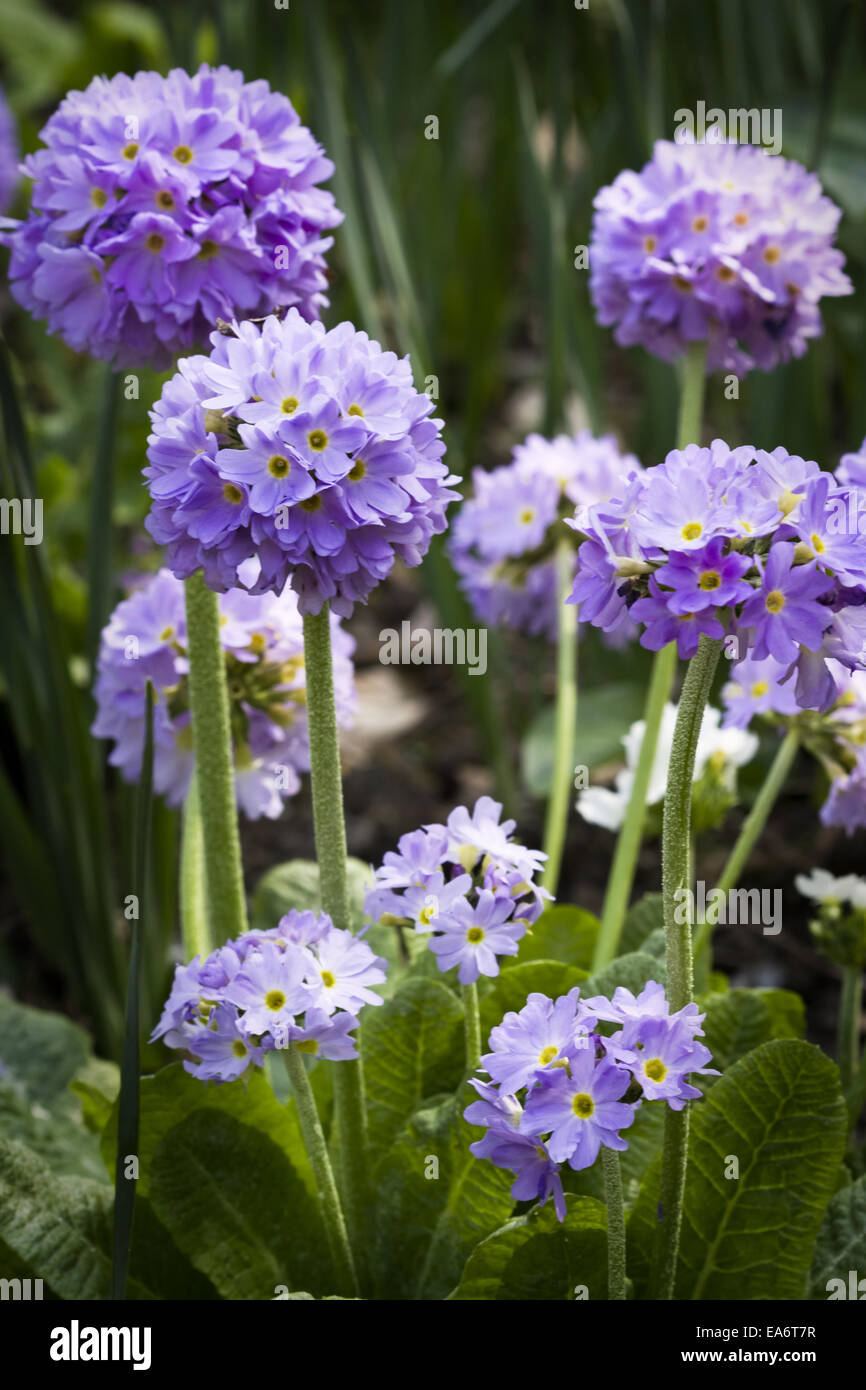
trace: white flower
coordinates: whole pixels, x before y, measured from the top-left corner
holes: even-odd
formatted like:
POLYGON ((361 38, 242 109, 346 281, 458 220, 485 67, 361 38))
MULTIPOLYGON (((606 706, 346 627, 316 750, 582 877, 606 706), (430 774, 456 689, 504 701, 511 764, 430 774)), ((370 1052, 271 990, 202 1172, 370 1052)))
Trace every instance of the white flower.
POLYGON ((866 880, 853 874, 837 877, 822 869, 814 868, 809 875, 796 875, 795 886, 801 894, 821 904, 837 904, 848 903, 856 909, 866 909, 866 880))

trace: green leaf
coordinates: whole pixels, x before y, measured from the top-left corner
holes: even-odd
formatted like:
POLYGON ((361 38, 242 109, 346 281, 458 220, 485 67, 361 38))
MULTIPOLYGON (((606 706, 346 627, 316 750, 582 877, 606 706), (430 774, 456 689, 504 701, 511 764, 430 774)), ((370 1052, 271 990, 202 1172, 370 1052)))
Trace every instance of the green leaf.
POLYGON ((459 1085, 464 1067, 463 1008, 454 994, 437 980, 408 980, 382 1007, 364 1010, 360 1048, 364 1061, 370 1147, 373 1158, 386 1151, 423 1100, 459 1085))
MULTIPOLYGON (((703 1043, 713 1052, 712 1065, 724 1073, 739 1059, 763 1043, 782 1038, 802 1038, 806 1018, 803 1002, 798 995, 786 990, 737 988, 723 994, 715 994, 700 1001, 706 1012, 703 1043)), ((714 1079, 708 1077, 703 1079, 704 1087, 714 1079)))
POLYGON ((621 953, 631 953, 645 948, 646 941, 655 933, 664 929, 663 898, 659 892, 645 895, 630 907, 625 919, 619 948, 621 953))
MULTIPOLYGON (((258 930, 270 929, 278 924, 279 918, 292 909, 321 911, 318 864, 314 861, 295 859, 274 866, 259 879, 253 894, 251 906, 251 928, 258 930)), ((355 931, 362 923, 364 894, 372 879, 372 871, 368 865, 359 860, 351 858, 347 862, 347 879, 350 918, 355 931)))
POLYGON ((628 989, 635 995, 639 994, 649 980, 665 983, 666 975, 665 961, 644 951, 621 955, 586 980, 582 988, 582 997, 587 998, 599 995, 611 996, 617 987, 622 986, 628 989))
POLYGON ((503 957, 502 969, 513 969, 515 965, 538 960, 557 961, 589 970, 599 925, 598 919, 580 907, 566 904, 555 904, 546 908, 521 941, 517 957, 503 957))
POLYGON ((375 1171, 373 1186, 377 1196, 374 1214, 375 1248, 371 1262, 379 1282, 379 1298, 440 1300, 458 1283, 466 1259, 473 1247, 508 1219, 514 1205, 509 1193, 514 1177, 469 1153, 469 1144, 483 1136, 481 1131, 462 1120, 462 1111, 475 1094, 467 1089, 459 1099, 450 1096, 419 1109, 375 1171))
POLYGON ((468 1259, 459 1285, 450 1296, 451 1300, 503 1301, 544 1300, 573 1301, 577 1295, 594 1301, 607 1299, 607 1219, 604 1205, 590 1197, 569 1197, 566 1221, 558 1222, 551 1202, 509 1222, 478 1245, 468 1259))
POLYGON ((195 1267, 208 1277, 224 1299, 272 1299, 281 1284, 325 1291, 328 1286, 328 1260, 324 1229, 314 1204, 283 1151, 266 1135, 228 1114, 204 1109, 192 1112, 163 1137, 153 1156, 150 1190, 153 1209, 174 1240, 195 1267))
POLYGON ((866 1176, 862 1176, 855 1182, 836 1192, 832 1198, 818 1234, 810 1279, 812 1298, 825 1300, 829 1294, 828 1284, 831 1279, 843 1279, 847 1288, 850 1270, 857 1270, 858 1278, 866 1276, 866 1176))
MULTIPOLYGON (((65 1300, 107 1299, 112 1275, 110 1259, 112 1191, 108 1185, 78 1178, 57 1177, 48 1164, 20 1143, 0 1138, 0 1226, 5 1244, 36 1277, 42 1278, 59 1297, 65 1300)), ((129 1281, 129 1297, 150 1298, 150 1292, 134 1280, 129 1281)))
MULTIPOLYGON (((799 1040, 779 1040, 765 1043, 735 1063, 693 1110, 676 1297, 702 1300, 799 1299, 804 1296, 815 1238, 833 1190, 846 1139, 846 1111, 836 1067, 817 1047, 799 1040), (733 1176, 735 1158, 740 1176, 733 1176)), ((659 1176, 657 1167, 648 1176, 629 1224, 630 1274, 650 1298, 648 1268, 654 1229, 659 1176)))
POLYGON ((70 1111, 74 1108, 67 1095, 68 1086, 78 1070, 88 1061, 91 1045, 86 1033, 63 1016, 20 1004, 10 998, 0 997, 0 1054, 5 1076, 24 1088, 29 1099, 51 1109, 60 1104, 70 1111))
MULTIPOLYGON (((316 1192, 293 1107, 280 1105, 262 1072, 254 1069, 245 1086, 243 1079, 210 1087, 185 1072, 181 1064, 175 1062, 152 1076, 142 1078, 140 1085, 139 1177, 138 1193, 148 1197, 155 1151, 166 1133, 194 1111, 204 1110, 230 1116, 266 1134, 283 1152, 306 1183, 310 1193, 316 1192)), ((102 1135, 101 1148, 104 1164, 113 1175, 117 1137, 117 1105, 102 1135)))

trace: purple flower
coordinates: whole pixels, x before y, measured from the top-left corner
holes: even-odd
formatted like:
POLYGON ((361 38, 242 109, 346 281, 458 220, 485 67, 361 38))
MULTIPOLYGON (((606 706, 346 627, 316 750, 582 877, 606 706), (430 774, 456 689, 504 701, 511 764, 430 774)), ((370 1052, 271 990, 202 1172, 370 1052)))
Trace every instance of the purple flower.
POLYGON ((746 728, 754 716, 769 713, 788 716, 799 714, 800 708, 795 696, 794 683, 789 679, 791 670, 790 663, 780 663, 770 656, 760 660, 748 656, 732 668, 730 679, 721 689, 721 698, 726 711, 723 723, 725 727, 746 728))
POLYGON ((545 1144, 523 1135, 517 1130, 523 1110, 514 1099, 475 1079, 469 1079, 482 1099, 471 1104, 463 1114, 469 1123, 488 1126, 488 1134, 468 1147, 475 1157, 488 1159, 496 1166, 517 1173, 517 1179, 509 1191, 514 1200, 537 1200, 542 1207, 552 1195, 557 1218, 561 1222, 565 1220, 566 1206, 558 1164, 552 1160, 545 1144))
POLYGON ((489 890, 481 889, 475 905, 463 896, 452 904, 448 913, 439 920, 440 933, 429 940, 430 949, 437 955, 440 970, 445 971, 459 966, 458 977, 461 984, 472 984, 482 975, 492 977, 499 974, 498 956, 516 955, 519 941, 526 931, 526 922, 512 917, 514 906, 512 902, 499 899, 489 890))
POLYGON ((263 1066, 263 1048, 241 1034, 238 1026, 239 1010, 231 1004, 221 1004, 214 1009, 210 1026, 200 1028, 188 1039, 187 1048, 195 1060, 184 1060, 184 1069, 201 1080, 232 1081, 241 1076, 251 1064, 263 1066))
POLYGON ((263 941, 259 947, 249 953, 240 970, 226 986, 224 993, 226 999, 244 1011, 239 1025, 246 1036, 255 1036, 290 1026, 297 1013, 303 1012, 311 1001, 311 993, 305 985, 305 960, 302 952, 283 950, 273 941, 263 941))
POLYGON ((709 1050, 694 1039, 694 1019, 675 1015, 671 1017, 632 1018, 628 1021, 617 1040, 621 1048, 632 1053, 635 1059, 629 1068, 647 1100, 665 1100, 672 1109, 681 1111, 687 1099, 699 1097, 702 1093, 684 1079, 694 1072, 718 1074, 704 1065, 712 1058, 709 1050))
POLYGON ((631 1105, 619 1103, 632 1081, 628 1070, 608 1060, 597 1061, 594 1048, 576 1052, 570 1064, 570 1074, 562 1070, 549 1073, 542 1084, 529 1093, 520 1130, 532 1138, 550 1132, 546 1148, 555 1162, 567 1162, 576 1171, 594 1164, 601 1146, 621 1150, 629 1147, 619 1132, 633 1123, 635 1113, 631 1105))
POLYGON ((818 179, 800 165, 749 145, 701 143, 681 144, 658 141, 651 160, 640 173, 625 171, 597 194, 590 249, 591 291, 600 323, 613 327, 620 346, 638 344, 667 361, 681 356, 691 341, 707 340, 709 371, 721 368, 741 374, 756 366, 765 370, 805 352, 808 341, 821 334, 820 298, 851 293, 842 255, 832 244, 841 212, 822 192, 818 179))
POLYGON ((749 595, 752 591, 742 577, 751 567, 751 560, 736 552, 723 553, 726 540, 718 536, 702 549, 684 553, 671 552, 666 564, 656 571, 656 581, 663 587, 672 591, 666 602, 670 611, 678 615, 691 614, 705 607, 722 607, 736 603, 749 595))
POLYGON ((347 931, 332 928, 317 944, 315 959, 306 976, 306 983, 314 1006, 329 1016, 337 1009, 355 1011, 365 1004, 378 1005, 384 1001, 371 988, 385 981, 386 961, 374 954, 367 942, 347 931))
POLYGON ((480 617, 492 625, 505 625, 553 639, 557 628, 557 589, 554 554, 557 527, 563 504, 589 505, 602 501, 618 490, 641 465, 634 456, 621 454, 612 436, 594 437, 585 429, 572 438, 561 434, 550 441, 535 433, 515 448, 512 463, 489 472, 477 468, 473 475, 474 496, 463 505, 453 524, 450 551, 461 586, 480 617))
POLYGON ((491 1052, 481 1058, 482 1065, 494 1082, 502 1086, 504 1093, 512 1094, 538 1080, 539 1074, 568 1061, 578 1045, 589 1045, 589 1033, 577 1034, 578 1017, 586 1024, 595 1020, 579 1002, 580 988, 576 987, 554 1002, 538 992, 530 994, 524 1007, 518 1012, 510 1012, 505 1015, 501 1024, 493 1028, 490 1035, 491 1052))
MULTIPOLYGON (((318 186, 334 169, 286 97, 271 91, 266 81, 245 82, 241 72, 202 65, 193 76, 175 68, 166 78, 154 72, 94 79, 84 92, 71 91, 41 132, 45 147, 25 160, 24 169, 33 182, 30 216, 5 231, 4 240, 11 248, 10 284, 17 301, 77 349, 119 364, 145 362, 163 368, 179 353, 203 342, 219 317, 255 316, 295 304, 305 318, 315 318, 326 301, 325 253, 332 241, 325 233, 343 219, 330 194, 318 186)), ((0 155, 0 190, 5 189, 0 155)))
POLYGON ((434 535, 444 530, 447 504, 457 496, 442 458, 441 421, 429 419, 434 405, 414 388, 408 359, 399 359, 345 322, 326 332, 321 324, 307 324, 294 308, 284 318, 268 317, 262 323, 234 322, 230 330, 211 334, 211 355, 183 359, 151 414, 153 425, 145 473, 153 504, 146 525, 157 542, 167 546, 170 567, 181 578, 202 567, 206 583, 220 592, 237 586, 254 592, 279 591, 290 581, 302 613, 319 612, 325 601, 345 617, 390 570, 397 557, 410 566, 419 564, 434 535))
POLYGON ((502 805, 483 795, 477 801, 471 815, 467 807, 458 807, 448 815, 447 826, 451 839, 451 856, 468 868, 473 868, 479 857, 487 856, 512 867, 529 877, 540 870, 546 857, 543 852, 528 849, 511 839, 517 824, 512 820, 501 822, 502 805))
POLYGON ((760 588, 745 604, 740 615, 742 626, 755 629, 751 648, 753 656, 760 658, 770 655, 781 663, 797 660, 800 645, 814 651, 821 646, 823 632, 829 624, 831 616, 826 607, 816 601, 833 587, 832 581, 813 564, 794 566, 794 546, 780 543, 772 547, 763 568, 760 588))
MULTIPOLYGON (((248 818, 279 816, 286 799, 299 791, 301 774, 309 770, 302 621, 294 593, 287 589, 281 596, 248 594, 237 589, 220 598, 221 630, 230 700, 237 801, 248 818)), ((190 715, 183 584, 167 570, 161 570, 118 605, 102 635, 95 688, 98 709, 92 732, 115 742, 109 760, 130 783, 140 775, 144 742, 147 681, 154 684, 154 787, 172 805, 179 805, 186 795, 195 762, 190 715)), ((347 725, 356 707, 351 655, 355 641, 343 630, 339 619, 332 615, 331 629, 338 722, 347 725)))

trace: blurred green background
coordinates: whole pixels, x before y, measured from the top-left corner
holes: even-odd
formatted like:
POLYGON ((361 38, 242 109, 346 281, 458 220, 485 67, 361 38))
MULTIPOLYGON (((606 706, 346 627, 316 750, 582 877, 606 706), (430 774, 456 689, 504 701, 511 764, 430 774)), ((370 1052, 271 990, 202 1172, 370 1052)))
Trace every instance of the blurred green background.
MULTIPOLYGON (((862 108, 866 10, 852 0, 593 0, 582 10, 570 0, 437 0, 289 0, 229 0, 158 5, 0 0, 0 71, 25 152, 37 148, 39 128, 65 92, 101 73, 224 62, 287 93, 337 165, 331 186, 346 217, 331 255, 331 323, 346 317, 412 357, 418 378, 437 377, 452 469, 461 474, 503 462, 527 431, 585 424, 612 430, 649 465, 674 443, 676 373, 637 350, 622 352, 593 320, 586 272, 574 268, 574 248, 589 242, 593 196, 624 167, 641 167, 656 138, 673 136, 675 110, 696 105, 782 109, 783 153, 816 168, 844 214, 839 238, 857 294, 826 303, 825 335, 800 362, 743 380, 738 401, 725 400, 720 375, 709 382, 705 436, 786 448, 831 466, 866 435, 866 392, 862 389, 866 198, 866 114, 862 108)), ((0 973, 24 997, 56 1000, 92 1025, 104 1050, 118 1048, 126 938, 121 908, 130 855, 131 795, 104 773, 104 750, 90 740, 88 609, 91 628, 115 592, 95 592, 89 537, 94 535, 115 579, 155 560, 141 524, 148 508, 140 477, 151 405, 162 379, 142 371, 138 400, 117 400, 108 432, 106 370, 70 352, 18 309, 1 288, 4 487, 44 498, 46 540, 42 548, 2 547, 0 810, 6 883, 0 901, 0 973), (105 516, 106 477, 114 478, 110 525, 105 516)), ((493 680, 463 682, 480 756, 497 767, 500 788, 520 800, 518 747, 544 691, 521 699, 512 664, 543 665, 547 655, 509 642, 493 651, 493 680)), ((156 1008, 175 931, 176 817, 161 807, 157 813, 146 998, 156 1008)), ((617 681, 616 739, 641 705, 646 653, 606 654, 593 643, 580 680, 604 705, 610 681, 617 681)), ((425 560, 423 582, 447 626, 466 618, 441 544, 425 560)), ((13 213, 27 207, 23 186, 13 213)))

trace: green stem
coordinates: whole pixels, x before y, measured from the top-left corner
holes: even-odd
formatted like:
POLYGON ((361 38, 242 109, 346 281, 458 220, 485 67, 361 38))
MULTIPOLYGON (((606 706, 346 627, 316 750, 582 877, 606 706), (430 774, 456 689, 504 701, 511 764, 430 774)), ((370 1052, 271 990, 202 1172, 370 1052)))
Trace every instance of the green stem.
MULTIPOLYGON (((677 663, 676 646, 672 644, 655 654, 644 715, 645 729, 625 818, 619 834, 610 872, 593 962, 593 970, 597 970, 610 962, 616 955, 632 889, 642 839, 647 793, 655 756, 663 709, 670 695, 677 663)), ((682 450, 689 444, 700 440, 706 380, 706 341, 690 344, 683 362, 676 446, 682 450)))
POLYGON ((857 966, 844 966, 843 970, 840 1009, 838 1021, 838 1062, 843 1093, 849 1095, 858 1069, 862 981, 862 972, 857 966))
MULTIPOLYGON (((737 885, 748 859, 764 828, 797 754, 800 738, 797 728, 790 728, 781 742, 769 772, 751 809, 743 824, 738 837, 715 887, 726 894, 737 885)), ((709 944, 718 914, 709 909, 705 922, 701 923, 695 935, 695 955, 709 944)))
POLYGON ((849 1127, 853 1133, 858 1123, 866 1102, 866 1048, 864 1048, 848 1094, 849 1127))
POLYGON ((190 696, 207 886, 207 900, 215 939, 222 941, 238 936, 248 929, 237 819, 229 707, 224 655, 220 639, 220 617, 217 595, 207 587, 199 570, 185 582, 190 696))
MULTIPOLYGON (((683 685, 673 737, 663 815, 663 894, 666 943, 667 993, 672 1014, 680 1010, 691 1000, 693 991, 692 898, 681 899, 684 891, 692 892, 691 865, 691 822, 692 788, 696 750, 705 708, 722 647, 722 639, 712 640, 702 634, 697 651, 689 663, 683 685)), ((666 1113, 660 1191, 660 1216, 655 1255, 655 1282, 657 1299, 672 1299, 674 1291, 687 1163, 689 1113, 687 1105, 681 1112, 670 1110, 666 1113)))
POLYGON ((180 870, 180 905, 182 938, 185 958, 188 962, 197 954, 204 958, 213 950, 208 919, 203 834, 198 779, 194 771, 185 800, 183 810, 180 870))
POLYGON ((645 729, 624 821, 619 833, 609 876, 592 966, 594 972, 608 964, 616 955, 631 893, 635 870, 642 841, 648 791, 664 708, 669 698, 677 663, 677 647, 671 644, 657 653, 654 661, 644 714, 645 729))
POLYGON ((476 982, 462 987, 464 1011, 464 1021, 466 1070, 469 1075, 474 1075, 480 1067, 481 1045, 481 1031, 478 993, 476 982))
POLYGON ((298 1052, 296 1044, 291 1043, 284 1051, 285 1064, 291 1083, 306 1151, 312 1167, 319 1197, 320 1209, 339 1286, 339 1291, 346 1296, 358 1298, 359 1294, 358 1284, 345 1221, 324 1135, 302 1055, 298 1052))
POLYGON ((557 624, 557 680, 555 714, 554 756, 550 797, 548 803, 544 835, 544 847, 547 857, 541 884, 552 894, 556 893, 564 847, 574 774, 573 770, 577 714, 577 610, 575 605, 566 603, 571 590, 574 573, 574 546, 567 536, 558 541, 556 553, 558 619, 557 624))
POLYGON ((627 1299, 626 1270, 626 1236, 620 1163, 618 1153, 603 1145, 601 1150, 607 1222, 608 1266, 608 1299, 622 1301, 627 1299))
MULTIPOLYGON (((325 603, 318 615, 303 615, 306 686, 314 825, 322 909, 339 929, 350 930, 346 865, 346 846, 339 747, 334 696, 329 604, 325 603)), ((360 1059, 335 1063, 332 1069, 336 1118, 340 1149, 340 1174, 350 1233, 356 1256, 362 1248, 367 1209, 366 1112, 362 1063, 360 1059)))

